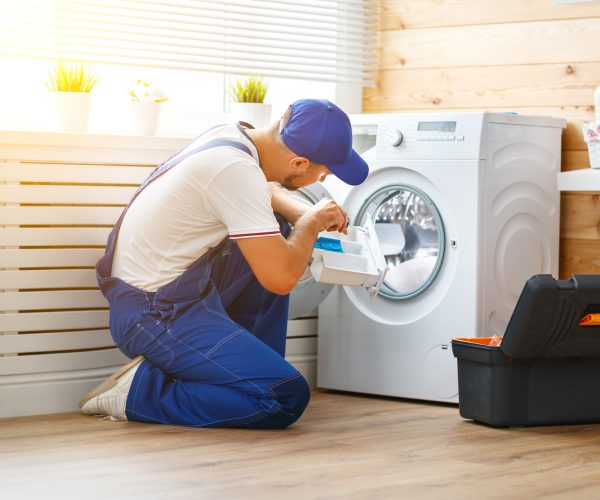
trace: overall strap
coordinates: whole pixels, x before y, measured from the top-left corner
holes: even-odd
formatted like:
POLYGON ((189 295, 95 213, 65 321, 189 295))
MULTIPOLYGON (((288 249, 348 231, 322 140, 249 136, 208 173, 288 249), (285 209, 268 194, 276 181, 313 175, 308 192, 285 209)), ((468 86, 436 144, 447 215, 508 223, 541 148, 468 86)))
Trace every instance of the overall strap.
POLYGON ((213 148, 225 146, 236 148, 252 156, 250 149, 242 143, 236 141, 223 139, 214 139, 196 148, 194 148, 182 154, 177 155, 164 162, 145 179, 131 199, 130 204, 146 186, 160 176, 185 159, 197 153, 213 148))
MULTIPOLYGON (((179 149, 174 152, 171 156, 159 164, 155 169, 156 170, 166 163, 170 162, 187 148, 192 145, 197 141, 210 132, 218 128, 227 126, 227 124, 220 124, 212 127, 206 130, 196 137, 191 141, 187 143, 179 149)), ((153 171, 150 175, 152 175, 153 171)))
POLYGON ((108 240, 107 249, 112 249, 121 224, 130 206, 143 189, 156 179, 185 159, 194 154, 210 149, 218 147, 232 147, 242 151, 253 157, 251 150, 243 143, 231 140, 223 139, 216 139, 208 142, 183 154, 173 156, 163 163, 146 178, 134 194, 128 205, 123 211, 121 215, 110 234, 108 240))

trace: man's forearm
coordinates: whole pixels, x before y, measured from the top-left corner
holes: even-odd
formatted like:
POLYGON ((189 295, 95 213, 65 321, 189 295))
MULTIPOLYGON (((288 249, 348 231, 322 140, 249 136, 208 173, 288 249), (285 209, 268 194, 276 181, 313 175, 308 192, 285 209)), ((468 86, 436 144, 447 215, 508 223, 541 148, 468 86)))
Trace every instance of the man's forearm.
POLYGON ((291 272, 295 283, 298 281, 309 263, 319 231, 318 223, 312 217, 308 216, 298 218, 291 234, 287 240, 288 247, 292 257, 288 268, 291 272))
POLYGON ((272 196, 271 204, 274 212, 276 212, 283 216, 290 224, 295 224, 302 215, 310 208, 309 204, 296 197, 291 195, 277 184, 270 182, 269 186, 271 190, 272 196))

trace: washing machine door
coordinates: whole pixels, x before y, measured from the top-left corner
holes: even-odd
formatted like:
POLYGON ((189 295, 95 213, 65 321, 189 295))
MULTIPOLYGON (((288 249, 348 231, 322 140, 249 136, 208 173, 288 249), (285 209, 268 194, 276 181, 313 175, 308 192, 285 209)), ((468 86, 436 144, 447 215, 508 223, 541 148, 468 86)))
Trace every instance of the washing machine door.
MULTIPOLYGON (((334 285, 320 283, 316 282, 310 273, 305 273, 305 277, 299 281, 299 282, 290 294, 289 320, 307 315, 317 308, 320 303, 325 299, 332 289, 334 285)), ((323 198, 332 198, 327 190, 319 183, 314 184, 301 188, 296 191, 287 191, 290 195, 294 196, 307 203, 314 205, 323 198)))
POLYGON ((388 267, 384 281, 379 293, 389 299, 396 301, 408 300, 423 294, 435 280, 440 270, 444 256, 445 238, 443 222, 437 207, 424 191, 408 184, 394 183, 379 188, 366 199, 357 213, 354 225, 364 225, 367 217, 371 217, 388 267))

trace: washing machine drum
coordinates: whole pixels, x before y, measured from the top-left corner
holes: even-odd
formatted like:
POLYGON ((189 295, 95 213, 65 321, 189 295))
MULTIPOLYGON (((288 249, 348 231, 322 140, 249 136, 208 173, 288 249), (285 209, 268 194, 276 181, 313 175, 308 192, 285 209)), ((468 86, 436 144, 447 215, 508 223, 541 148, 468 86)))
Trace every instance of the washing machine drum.
POLYGON ((388 298, 398 300, 408 299, 421 294, 433 283, 440 269, 444 255, 445 241, 443 222, 438 210, 429 197, 418 188, 399 184, 385 187, 378 190, 367 199, 357 214, 354 224, 363 226, 368 216, 372 217, 382 253, 383 252, 389 269, 379 293, 388 298))
MULTIPOLYGON (((316 282, 309 273, 306 273, 306 277, 300 280, 290 294, 289 320, 313 314, 313 312, 318 306, 327 296, 332 289, 334 285, 320 283, 316 282)), ((313 205, 323 198, 333 198, 321 185, 317 183, 312 185, 301 188, 295 191, 289 191, 289 194, 298 198, 307 203, 313 205)))

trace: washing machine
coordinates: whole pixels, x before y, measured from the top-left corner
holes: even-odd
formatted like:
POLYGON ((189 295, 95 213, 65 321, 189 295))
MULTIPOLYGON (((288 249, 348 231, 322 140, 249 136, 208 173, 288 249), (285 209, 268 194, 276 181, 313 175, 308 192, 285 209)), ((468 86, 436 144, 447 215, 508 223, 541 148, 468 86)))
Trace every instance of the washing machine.
POLYGON ((560 168, 562 119, 485 112, 415 113, 364 116, 359 126, 374 144, 366 156, 371 171, 365 183, 336 194, 349 213, 352 225, 363 226, 367 218, 372 219, 388 267, 384 282, 376 297, 359 287, 335 286, 323 297, 318 310, 318 386, 322 388, 415 399, 457 402, 457 373, 450 343, 452 338, 502 335, 526 279, 537 273, 558 273, 559 199, 556 182, 560 168))

